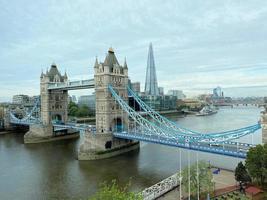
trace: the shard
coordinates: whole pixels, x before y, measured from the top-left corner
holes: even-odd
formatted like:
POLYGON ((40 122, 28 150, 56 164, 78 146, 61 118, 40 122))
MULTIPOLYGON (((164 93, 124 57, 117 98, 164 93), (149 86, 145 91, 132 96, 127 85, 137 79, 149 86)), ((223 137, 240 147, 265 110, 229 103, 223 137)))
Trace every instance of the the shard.
POLYGON ((150 43, 149 48, 147 63, 146 77, 145 88, 145 93, 148 95, 158 96, 159 94, 157 79, 156 74, 155 64, 153 52, 152 43, 150 43))

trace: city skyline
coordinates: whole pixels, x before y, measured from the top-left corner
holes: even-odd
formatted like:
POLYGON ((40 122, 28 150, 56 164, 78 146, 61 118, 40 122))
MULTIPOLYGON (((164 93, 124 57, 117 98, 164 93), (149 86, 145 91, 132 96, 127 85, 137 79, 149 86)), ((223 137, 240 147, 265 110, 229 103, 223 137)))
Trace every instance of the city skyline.
MULTIPOLYGON (((54 62, 62 69, 66 69, 70 79, 73 80, 93 76, 93 67, 96 55, 102 60, 107 49, 112 45, 118 57, 121 64, 126 55, 131 81, 141 81, 141 89, 144 91, 145 73, 147 54, 147 47, 152 41, 156 60, 158 82, 159 86, 164 87, 166 91, 170 89, 181 89, 189 96, 205 92, 218 86, 224 88, 246 88, 241 90, 225 92, 226 96, 264 96, 262 93, 267 91, 267 81, 265 77, 267 61, 265 56, 267 27, 264 23, 267 16, 267 3, 259 1, 235 2, 230 1, 220 2, 197 1, 179 3, 175 1, 162 4, 159 0, 151 5, 148 1, 126 2, 121 1, 111 2, 88 2, 78 1, 74 3, 62 2, 32 2, 28 4, 20 2, 0 1, 2 9, 0 22, 2 28, 0 40, 2 44, 0 48, 1 71, 0 78, 0 101, 11 100, 12 95, 23 93, 31 95, 39 95, 39 79, 42 68, 44 72, 54 62)), ((86 90, 81 92, 86 95, 86 90)))

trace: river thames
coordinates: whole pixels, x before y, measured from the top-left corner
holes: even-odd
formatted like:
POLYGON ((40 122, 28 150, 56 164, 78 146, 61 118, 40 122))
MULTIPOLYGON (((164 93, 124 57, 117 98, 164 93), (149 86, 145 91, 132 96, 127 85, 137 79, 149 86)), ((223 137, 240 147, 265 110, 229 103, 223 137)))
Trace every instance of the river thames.
MULTIPOLYGON (((176 172, 179 168, 179 152, 178 148, 146 143, 141 143, 141 147, 139 151, 131 152, 123 155, 108 159, 95 161, 77 161, 77 152, 79 140, 70 140, 48 143, 25 145, 23 143, 23 133, 12 133, 10 134, 0 135, 0 199, 6 200, 13 199, 27 200, 32 199, 86 199, 95 193, 99 184, 104 181, 109 181, 116 179, 120 185, 127 184, 131 178, 131 190, 136 191, 140 191, 152 185, 176 172)), ((167 116, 184 127, 197 131, 214 132, 229 130, 251 125, 256 124, 260 118, 260 108, 250 106, 248 107, 221 108, 217 114, 203 117, 189 116, 182 118, 179 116, 167 116)), ((208 161, 213 165, 228 169, 234 169, 236 165, 241 159, 205 153, 199 153, 199 159, 208 161)), ((247 136, 238 141, 257 144, 261 142, 261 130, 259 130, 252 136, 247 136)), ((187 150, 182 150, 182 165, 184 168, 187 164, 187 150)), ((191 164, 196 158, 196 152, 191 151, 191 164)))

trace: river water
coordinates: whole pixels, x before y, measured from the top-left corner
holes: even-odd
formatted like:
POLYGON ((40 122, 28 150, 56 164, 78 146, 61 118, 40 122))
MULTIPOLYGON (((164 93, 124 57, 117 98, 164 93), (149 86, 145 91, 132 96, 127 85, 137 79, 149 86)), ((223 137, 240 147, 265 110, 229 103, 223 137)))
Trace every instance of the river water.
MULTIPOLYGON (((101 182, 116 179, 120 185, 127 184, 131 179, 131 185, 130 189, 134 191, 139 191, 169 176, 179 169, 179 152, 178 148, 146 143, 141 143, 140 151, 131 152, 123 155, 108 159, 96 161, 77 161, 77 151, 79 140, 58 141, 50 143, 23 145, 23 133, 18 133, 0 135, 0 200, 20 199, 24 200, 35 199, 86 199, 94 193, 101 182)), ((182 118, 178 116, 167 116, 183 126, 197 131, 214 132, 233 129, 255 124, 259 120, 261 109, 254 107, 235 107, 233 108, 221 108, 217 114, 203 117, 189 116, 182 118)), ((234 169, 236 165, 241 159, 205 153, 199 153, 199 159, 207 161, 214 165, 229 169, 234 169)), ((240 142, 261 143, 261 129, 252 136, 248 136, 239 140, 240 142)), ((182 167, 187 166, 187 151, 182 149, 182 167)), ((191 164, 196 158, 196 152, 190 151, 191 164)))

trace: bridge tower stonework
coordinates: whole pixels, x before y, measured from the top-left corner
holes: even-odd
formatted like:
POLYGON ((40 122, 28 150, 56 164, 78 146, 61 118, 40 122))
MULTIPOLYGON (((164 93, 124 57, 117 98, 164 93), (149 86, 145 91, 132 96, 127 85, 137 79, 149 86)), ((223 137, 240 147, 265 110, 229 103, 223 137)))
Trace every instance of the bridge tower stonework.
POLYGON ((63 77, 58 70, 56 65, 52 63, 50 70, 45 74, 42 73, 40 79, 41 102, 41 119, 43 124, 46 125, 51 125, 52 121, 56 121, 65 123, 67 120, 68 115, 67 111, 68 107, 68 91, 66 90, 59 91, 55 90, 48 90, 48 87, 50 83, 66 83, 68 80, 67 73, 63 77))
POLYGON ((111 85, 124 100, 124 101, 128 102, 128 94, 127 90, 128 80, 128 69, 127 64, 125 59, 124 66, 120 65, 115 55, 114 50, 110 48, 104 62, 99 64, 97 59, 96 59, 94 67, 95 95, 96 101, 96 134, 86 133, 83 144, 80 147, 78 155, 79 160, 91 160, 105 158, 117 155, 135 149, 139 148, 139 143, 134 141, 114 138, 112 134, 114 131, 118 131, 127 130, 128 125, 129 123, 128 116, 120 107, 115 101, 108 89, 108 86, 111 85))
POLYGON ((53 130, 52 121, 56 122, 60 122, 64 123, 67 122, 68 110, 67 112, 68 106, 68 90, 60 91, 52 90, 48 90, 49 83, 58 83, 58 84, 67 82, 68 80, 67 74, 63 75, 59 72, 56 65, 52 64, 49 71, 41 74, 40 79, 40 88, 41 110, 41 120, 42 124, 35 124, 30 126, 30 130, 25 134, 24 139, 25 143, 37 142, 41 140, 47 139, 53 136, 53 130))

